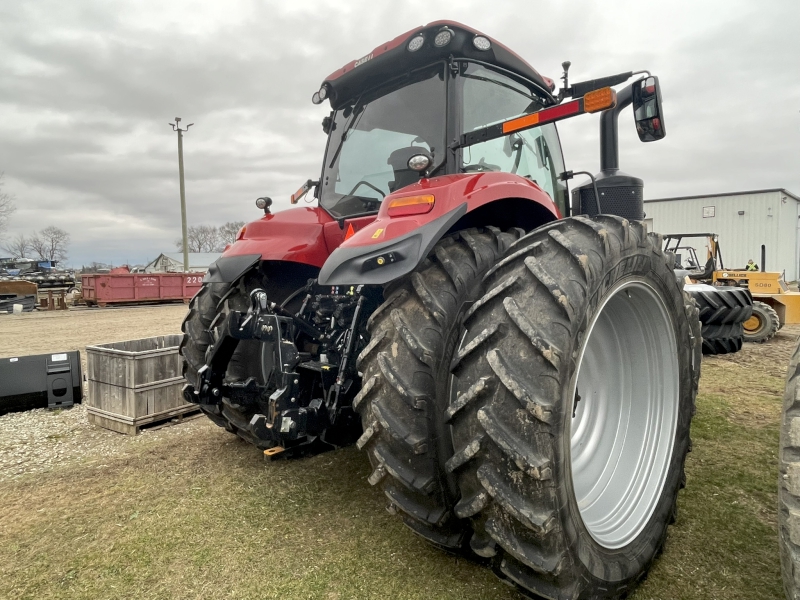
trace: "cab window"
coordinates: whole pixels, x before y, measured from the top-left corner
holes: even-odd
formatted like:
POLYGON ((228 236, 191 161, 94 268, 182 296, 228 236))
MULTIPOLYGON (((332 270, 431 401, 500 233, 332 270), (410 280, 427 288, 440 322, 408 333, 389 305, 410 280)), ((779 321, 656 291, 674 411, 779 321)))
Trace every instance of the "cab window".
MULTIPOLYGON (((557 178, 565 170, 557 132, 554 124, 548 124, 470 146, 462 149, 460 172, 502 171, 516 174, 536 182, 554 201, 562 214, 566 216, 566 186, 557 178)), ((460 82, 460 94, 462 109, 461 133, 466 133, 513 118, 541 110, 545 106, 541 98, 524 85, 500 73, 482 65, 468 63, 461 73, 460 82)))

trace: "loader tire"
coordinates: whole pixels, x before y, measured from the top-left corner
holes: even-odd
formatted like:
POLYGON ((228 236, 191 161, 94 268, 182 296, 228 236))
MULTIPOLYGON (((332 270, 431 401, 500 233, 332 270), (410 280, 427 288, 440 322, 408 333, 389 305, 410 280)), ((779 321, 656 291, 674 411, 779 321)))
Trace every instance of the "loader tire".
POLYGON ((699 309, 700 319, 703 325, 718 325, 744 322, 751 317, 752 309, 752 299, 747 289, 732 287, 714 287, 706 285, 688 287, 698 289, 690 292, 699 309))
POLYGON ((368 323, 370 342, 358 357, 357 368, 363 373, 362 388, 353 401, 354 408, 361 415, 364 432, 356 445, 367 451, 373 470, 368 482, 381 486, 387 498, 390 511, 399 513, 407 526, 424 538, 442 548, 456 550, 462 548, 465 535, 464 523, 453 518, 452 507, 457 499, 455 479, 446 475, 443 466, 452 453, 449 434, 442 421, 450 382, 449 365, 461 331, 461 319, 469 304, 481 296, 483 275, 499 258, 508 246, 522 235, 522 230, 503 233, 493 228, 468 230, 443 238, 415 271, 395 282, 385 292, 385 302, 372 314, 368 323))
POLYGON ((701 361, 701 337, 697 306, 674 278, 672 259, 663 254, 661 236, 647 235, 641 224, 605 215, 593 218, 573 217, 539 228, 517 242, 486 278, 487 293, 472 306, 465 319, 465 335, 453 359, 454 389, 446 416, 450 423, 455 452, 445 468, 456 475, 462 497, 453 510, 458 517, 470 519, 474 532, 470 545, 475 552, 488 559, 498 576, 539 598, 622 598, 642 579, 664 546, 668 524, 675 520, 677 493, 685 482, 684 469, 701 361))
MULTIPOLYGON (((182 325, 183 339, 180 346, 180 352, 184 359, 183 376, 189 384, 196 385, 198 372, 206 363, 206 353, 221 334, 223 319, 218 319, 232 310, 246 311, 250 304, 249 295, 252 289, 265 288, 270 301, 281 303, 293 291, 301 287, 306 281, 307 271, 298 266, 292 266, 290 271, 272 273, 272 278, 259 271, 252 272, 233 284, 217 283, 205 283, 189 303, 189 311, 182 325)), ((273 442, 260 439, 251 432, 249 424, 253 416, 263 410, 256 404, 245 406, 234 403, 223 397, 218 405, 200 405, 201 409, 212 422, 262 450, 273 446, 273 442)), ((259 384, 264 384, 267 366, 263 358, 264 349, 261 343, 255 340, 247 340, 239 343, 228 365, 225 377, 225 381, 244 381, 254 376, 259 384)), ((289 304, 287 308, 296 310, 295 304, 289 304)))
POLYGON ((797 344, 790 361, 786 381, 783 404, 782 421, 780 432, 778 501, 778 527, 782 574, 786 599, 791 600, 800 600, 800 396, 798 396, 798 383, 800 379, 800 343, 797 344))
POLYGON ((750 318, 744 322, 744 341, 748 342, 763 343, 773 338, 780 327, 780 320, 776 311, 769 305, 763 302, 757 301, 753 301, 753 313, 750 318))
POLYGON ((703 342, 702 341, 703 354, 708 355, 723 355, 737 352, 742 349, 743 341, 743 323, 733 323, 725 325, 703 325, 701 331, 703 342))

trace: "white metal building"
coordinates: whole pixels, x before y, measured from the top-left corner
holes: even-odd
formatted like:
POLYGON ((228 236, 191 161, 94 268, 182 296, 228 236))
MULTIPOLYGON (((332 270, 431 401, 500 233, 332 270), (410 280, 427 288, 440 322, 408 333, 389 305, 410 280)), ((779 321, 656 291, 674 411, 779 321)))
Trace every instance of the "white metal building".
MULTIPOLYGON (((644 208, 648 230, 664 234, 673 233, 718 233, 725 268, 743 268, 751 258, 767 271, 783 271, 786 281, 800 280, 800 197, 784 189, 768 189, 730 193, 645 200, 644 208), (765 264, 761 265, 762 244, 766 252, 765 264)), ((681 245, 693 246, 702 262, 707 256, 705 243, 702 239, 686 240, 681 245)))

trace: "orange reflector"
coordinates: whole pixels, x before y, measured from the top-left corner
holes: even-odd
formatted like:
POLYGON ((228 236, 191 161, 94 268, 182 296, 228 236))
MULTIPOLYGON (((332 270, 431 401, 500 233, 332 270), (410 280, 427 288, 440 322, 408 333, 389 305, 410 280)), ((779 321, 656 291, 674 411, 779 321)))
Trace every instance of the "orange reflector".
POLYGON ((533 127, 537 125, 559 120, 574 115, 581 114, 580 100, 575 100, 570 102, 539 111, 534 113, 513 119, 503 123, 502 128, 503 134, 506 134, 533 127))
POLYGON ((611 108, 616 105, 616 92, 610 87, 600 89, 590 92, 584 95, 583 100, 584 112, 592 113, 611 108))
POLYGON ((392 199, 388 205, 388 215, 392 217, 419 214, 424 214, 431 211, 435 202, 435 197, 432 195, 424 195, 420 196, 414 196, 392 199))
POLYGON ((300 199, 302 197, 306 190, 302 187, 296 191, 290 198, 290 203, 292 204, 296 204, 300 199))
POLYGON ((525 128, 530 127, 539 123, 540 115, 537 113, 534 113, 503 123, 503 133, 506 134, 525 128))
POLYGON ((348 226, 344 240, 345 239, 346 240, 353 236, 356 233, 351 222, 348 226))

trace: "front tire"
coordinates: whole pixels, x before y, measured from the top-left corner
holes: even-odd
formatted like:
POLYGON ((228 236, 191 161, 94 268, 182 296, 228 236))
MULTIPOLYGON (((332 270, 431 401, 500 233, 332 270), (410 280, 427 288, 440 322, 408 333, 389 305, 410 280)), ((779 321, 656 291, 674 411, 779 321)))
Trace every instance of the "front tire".
POLYGON ((778 315, 774 308, 763 302, 753 301, 753 311, 751 317, 744 322, 744 341, 758 343, 763 343, 773 338, 780 327, 780 320, 778 315))
POLYGON ((446 467, 457 476, 462 497, 454 510, 459 517, 470 519, 475 532, 470 544, 478 554, 491 559, 494 570, 502 578, 531 593, 550 598, 616 598, 625 595, 642 578, 665 543, 668 524, 675 519, 677 494, 684 483, 684 464, 700 369, 701 343, 698 309, 675 278, 658 236, 646 234, 641 224, 605 215, 594 219, 574 217, 536 230, 515 244, 487 278, 487 291, 467 316, 465 336, 452 366, 457 379, 448 413, 456 452, 446 467))

